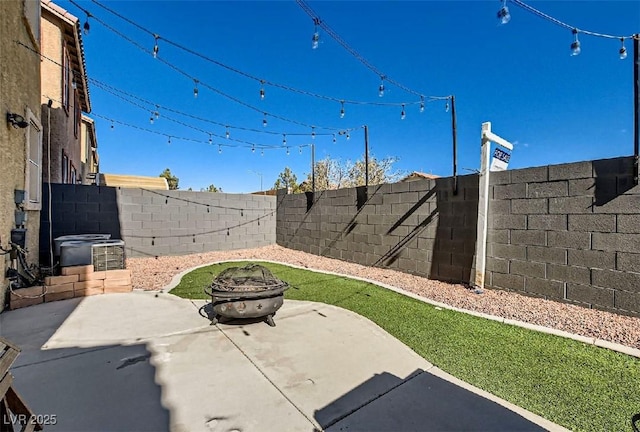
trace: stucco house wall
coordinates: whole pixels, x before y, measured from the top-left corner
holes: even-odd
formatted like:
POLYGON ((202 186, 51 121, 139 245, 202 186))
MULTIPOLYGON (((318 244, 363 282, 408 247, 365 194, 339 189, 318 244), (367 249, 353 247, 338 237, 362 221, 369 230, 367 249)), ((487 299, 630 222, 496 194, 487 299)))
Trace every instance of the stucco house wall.
POLYGON ((75 170, 76 183, 80 181, 82 170, 81 145, 81 120, 82 112, 90 112, 90 106, 84 70, 84 59, 79 21, 76 17, 48 0, 43 0, 42 5, 41 33, 42 37, 42 52, 45 58, 42 63, 42 114, 45 140, 43 147, 43 154, 48 155, 50 145, 50 178, 48 163, 44 167, 44 179, 53 183, 66 183, 73 182, 72 171, 75 170), (51 99, 51 108, 47 106, 51 99))
MULTIPOLYGON (((0 240, 2 247, 7 248, 10 238, 11 229, 15 228, 14 212, 16 208, 14 201, 14 189, 27 190, 25 175, 28 143, 32 126, 25 128, 15 128, 6 121, 6 113, 16 113, 28 120, 30 111, 33 115, 32 121, 40 124, 40 99, 41 95, 39 45, 39 1, 29 0, 2 0, 0 4, 0 96, 0 105, 2 109, 0 124, 0 208, 0 240)), ((28 263, 38 263, 39 234, 39 203, 27 205, 27 233, 28 263)), ((9 263, 9 255, 1 255, 0 260, 0 312, 5 308, 5 300, 9 283, 5 276, 9 263)), ((35 187, 41 191, 41 180, 35 187)), ((42 197, 30 197, 36 199, 42 197)))

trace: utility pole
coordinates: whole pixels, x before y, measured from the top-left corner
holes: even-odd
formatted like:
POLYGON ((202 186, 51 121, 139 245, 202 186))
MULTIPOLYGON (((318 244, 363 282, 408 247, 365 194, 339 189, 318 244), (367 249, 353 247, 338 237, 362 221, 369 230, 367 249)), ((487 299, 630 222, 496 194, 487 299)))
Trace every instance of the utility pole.
POLYGON ((633 50, 634 72, 634 178, 635 186, 639 184, 640 133, 640 52, 640 34, 635 34, 633 37, 633 50))
POLYGON ((452 128, 452 133, 453 155, 453 194, 457 196, 458 190, 457 167, 457 123, 455 105, 455 96, 451 94, 450 98, 451 102, 452 128))
POLYGON ((368 133, 368 126, 364 124, 364 131, 365 153, 365 186, 368 187, 369 183, 369 164, 368 133))
POLYGON ((312 192, 314 192, 314 194, 316 190, 315 171, 315 144, 311 142, 311 163, 312 183, 312 192))

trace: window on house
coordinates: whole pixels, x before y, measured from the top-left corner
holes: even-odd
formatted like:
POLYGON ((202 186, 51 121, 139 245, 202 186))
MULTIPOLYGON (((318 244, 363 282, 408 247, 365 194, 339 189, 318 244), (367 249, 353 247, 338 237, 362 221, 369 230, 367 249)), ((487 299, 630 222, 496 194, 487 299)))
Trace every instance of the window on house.
POLYGON ((81 113, 80 112, 80 105, 78 93, 80 93, 76 90, 73 91, 74 97, 74 136, 77 138, 79 134, 80 120, 81 113))
POLYGON ((75 167, 72 163, 71 165, 70 172, 70 183, 72 184, 76 184, 77 182, 77 172, 75 167))
POLYGON ((71 73, 70 66, 70 61, 68 52, 65 46, 63 49, 63 60, 62 81, 63 79, 62 88, 62 102, 63 106, 69 115, 69 108, 70 78, 71 73))
POLYGON ((62 177, 61 182, 64 183, 68 183, 69 179, 69 161, 68 157, 64 151, 63 149, 62 162, 62 177))
POLYGON ((27 163, 25 169, 25 189, 27 192, 27 198, 25 206, 27 210, 41 210, 42 172, 42 126, 31 110, 27 109, 26 117, 29 124, 26 136, 26 159, 27 163))

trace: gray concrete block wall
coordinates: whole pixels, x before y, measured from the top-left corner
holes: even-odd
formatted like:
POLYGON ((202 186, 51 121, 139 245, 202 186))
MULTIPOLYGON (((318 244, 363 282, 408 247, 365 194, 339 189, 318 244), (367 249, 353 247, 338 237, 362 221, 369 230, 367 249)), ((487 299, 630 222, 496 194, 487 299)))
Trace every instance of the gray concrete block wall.
POLYGON ((478 176, 464 176, 459 178, 458 193, 453 195, 453 180, 448 178, 371 186, 367 190, 367 201, 358 209, 358 188, 327 191, 318 191, 313 197, 313 205, 309 208, 306 194, 279 195, 276 240, 278 244, 294 249, 371 266, 390 268, 435 279, 459 282, 469 280, 472 269, 476 232, 478 176))
MULTIPOLYGON (((153 191, 136 188, 119 188, 77 185, 52 184, 53 237, 76 234, 109 233, 113 238, 124 239, 128 257, 145 256, 178 255, 221 250, 227 250, 259 247, 275 243, 276 199, 272 196, 182 191, 153 191)), ((47 256, 49 240, 47 212, 41 212, 41 219, 45 225, 41 232, 41 255, 47 256)))
POLYGON ((636 315, 640 314, 640 188, 633 183, 633 158, 618 158, 509 171, 501 173, 492 180, 490 188, 489 237, 486 281, 488 287, 519 291, 531 295, 607 310, 636 315))

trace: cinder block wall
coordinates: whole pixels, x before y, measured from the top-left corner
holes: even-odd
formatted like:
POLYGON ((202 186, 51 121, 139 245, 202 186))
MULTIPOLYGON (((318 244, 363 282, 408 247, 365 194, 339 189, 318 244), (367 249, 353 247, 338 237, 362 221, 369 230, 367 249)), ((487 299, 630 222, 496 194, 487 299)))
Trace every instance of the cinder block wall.
POLYGON ((472 269, 476 234, 478 183, 478 176, 464 176, 459 178, 458 193, 453 195, 453 179, 422 180, 369 187, 365 196, 365 188, 353 188, 318 192, 313 196, 306 194, 278 195, 277 243, 285 247, 371 266, 391 268, 435 279, 454 281, 469 280, 472 269))
MULTIPOLYGON (((640 315, 640 187, 633 184, 633 158, 619 158, 491 173, 486 287, 516 291, 545 298, 634 315, 640 315)), ((452 178, 369 187, 367 201, 358 209, 358 189, 318 192, 312 201, 303 194, 278 196, 277 244, 290 248, 367 265, 387 267, 436 279, 467 283, 473 281, 478 199, 478 176, 459 177, 459 194, 452 195, 452 178)))
MULTIPOLYGON (((102 233, 110 233, 112 237, 125 240, 127 257, 177 255, 220 250, 227 250, 258 247, 275 243, 275 223, 276 199, 270 196, 181 191, 153 191, 135 188, 119 188, 84 185, 52 184, 52 218, 53 238, 64 235, 102 233)), ((41 212, 41 256, 49 262, 49 227, 47 211, 41 212)))
POLYGON ((633 184, 633 158, 616 158, 611 159, 492 173, 486 284, 491 287, 520 291, 532 295, 608 310, 640 314, 640 187, 633 184))

